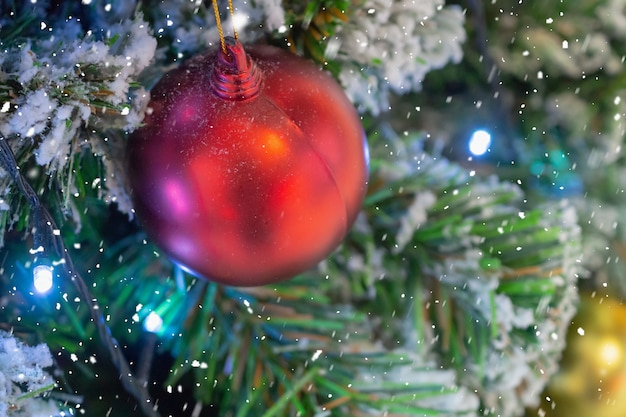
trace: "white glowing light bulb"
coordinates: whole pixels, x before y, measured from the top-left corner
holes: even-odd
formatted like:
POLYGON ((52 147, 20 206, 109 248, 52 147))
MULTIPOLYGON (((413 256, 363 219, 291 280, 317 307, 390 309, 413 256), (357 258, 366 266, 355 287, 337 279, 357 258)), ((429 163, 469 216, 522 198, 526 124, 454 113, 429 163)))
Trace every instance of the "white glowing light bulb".
POLYGON ((232 25, 239 30, 241 30, 248 24, 249 20, 249 16, 243 13, 239 12, 235 12, 232 17, 232 25))
POLYGON ((484 130, 476 130, 472 135, 469 142, 469 149, 472 154, 476 156, 480 156, 484 154, 488 151, 491 144, 491 134, 484 130))
POLYGON ((143 326, 145 330, 149 332, 154 333, 158 332, 162 327, 163 323, 163 319, 159 315, 153 311, 148 314, 144 321, 143 326))
POLYGON ((38 293, 43 294, 47 293, 51 289, 53 285, 53 272, 54 270, 52 266, 45 264, 39 264, 34 267, 33 270, 34 287, 38 293))

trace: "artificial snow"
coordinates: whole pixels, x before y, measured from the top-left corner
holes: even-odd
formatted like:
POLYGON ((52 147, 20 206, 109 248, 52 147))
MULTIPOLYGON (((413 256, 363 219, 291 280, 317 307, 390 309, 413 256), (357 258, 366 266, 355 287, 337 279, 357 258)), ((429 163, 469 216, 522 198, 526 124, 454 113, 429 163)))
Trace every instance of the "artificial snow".
POLYGON ((43 369, 52 366, 53 362, 49 349, 45 344, 34 346, 28 346, 19 341, 10 333, 0 330, 0 417, 48 417, 60 414, 58 408, 53 402, 43 399, 39 396, 28 397, 24 398, 25 394, 42 389, 52 389, 56 383, 49 374, 43 369))
POLYGON ((452 5, 444 7, 444 0, 414 1, 368 0, 362 6, 338 32, 337 39, 340 47, 332 46, 333 55, 342 65, 339 78, 347 93, 360 110, 377 114, 385 111, 389 108, 388 97, 390 93, 404 94, 419 90, 426 74, 433 69, 440 68, 450 62, 459 62, 463 56, 461 46, 466 37, 464 26, 464 14, 460 7, 452 5))
POLYGON ((410 205, 407 211, 407 215, 402 217, 400 221, 400 226, 396 236, 396 246, 393 251, 397 253, 401 252, 411 240, 416 230, 423 224, 425 224, 428 218, 428 211, 437 201, 435 194, 429 190, 424 190, 426 191, 416 193, 413 201, 410 205))
MULTIPOLYGON (((91 125, 100 125, 99 130, 117 129, 129 131, 137 127, 143 120, 149 97, 143 88, 136 89, 137 99, 132 95, 131 86, 138 81, 139 75, 150 63, 155 55, 157 43, 147 23, 140 17, 127 16, 121 23, 109 24, 105 31, 114 41, 99 40, 92 32, 82 35, 79 26, 71 19, 62 23, 48 22, 51 34, 49 38, 37 39, 6 50, 0 57, 0 79, 13 79, 20 83, 23 90, 9 105, 6 111, 0 112, 0 133, 12 141, 16 155, 25 149, 34 154, 36 162, 45 168, 50 175, 64 179, 62 186, 67 192, 73 188, 71 175, 67 178, 68 168, 75 160, 77 155, 89 148, 106 161, 123 161, 123 146, 106 145, 106 138, 95 133, 91 125), (118 105, 120 110, 111 110, 118 105)), ((126 187, 119 175, 123 170, 120 164, 105 163, 106 186, 100 189, 102 199, 109 202, 121 202, 120 210, 130 214, 132 209, 126 187)), ((3 177, 0 188, 4 189, 9 178, 3 177)), ((4 200, 9 201, 11 195, 3 195, 4 200)), ((67 208, 74 207, 68 200, 67 208)))

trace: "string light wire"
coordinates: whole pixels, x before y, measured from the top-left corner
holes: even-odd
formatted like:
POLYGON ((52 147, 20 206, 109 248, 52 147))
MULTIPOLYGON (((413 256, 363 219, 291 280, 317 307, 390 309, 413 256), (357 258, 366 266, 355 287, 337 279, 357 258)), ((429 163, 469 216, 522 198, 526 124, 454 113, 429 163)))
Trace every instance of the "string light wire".
POLYGON ((67 250, 59 233, 55 233, 58 229, 54 220, 50 213, 41 202, 36 193, 22 174, 16 161, 15 156, 9 144, 4 136, 0 134, 0 164, 10 176, 20 191, 29 202, 33 215, 33 237, 35 245, 39 244, 51 255, 61 261, 65 275, 74 285, 84 301, 88 306, 92 319, 98 330, 99 335, 119 373, 120 380, 125 390, 135 398, 144 414, 151 417, 161 417, 156 410, 145 383, 141 379, 135 377, 118 343, 106 323, 97 301, 90 292, 84 280, 75 267, 72 258, 67 250))

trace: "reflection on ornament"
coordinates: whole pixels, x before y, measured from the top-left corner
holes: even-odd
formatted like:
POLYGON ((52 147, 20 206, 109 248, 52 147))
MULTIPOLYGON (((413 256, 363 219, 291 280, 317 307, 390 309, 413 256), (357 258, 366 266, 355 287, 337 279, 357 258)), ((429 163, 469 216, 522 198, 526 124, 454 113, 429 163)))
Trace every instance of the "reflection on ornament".
POLYGON ((544 401, 539 410, 530 411, 527 416, 566 417, 624 417, 626 413, 626 305, 617 299, 607 295, 593 294, 582 294, 580 309, 571 326, 567 341, 568 344, 564 353, 561 370, 550 383, 546 392, 544 401))
POLYGON ((248 286, 267 284, 292 277, 321 261, 339 244, 358 214, 365 194, 368 174, 368 153, 360 118, 338 84, 327 74, 311 63, 282 50, 267 46, 250 46, 246 52, 238 41, 227 37, 224 48, 193 58, 164 77, 151 92, 151 112, 144 121, 145 125, 130 136, 128 148, 128 170, 138 217, 150 236, 173 260, 192 273, 224 284, 248 286))

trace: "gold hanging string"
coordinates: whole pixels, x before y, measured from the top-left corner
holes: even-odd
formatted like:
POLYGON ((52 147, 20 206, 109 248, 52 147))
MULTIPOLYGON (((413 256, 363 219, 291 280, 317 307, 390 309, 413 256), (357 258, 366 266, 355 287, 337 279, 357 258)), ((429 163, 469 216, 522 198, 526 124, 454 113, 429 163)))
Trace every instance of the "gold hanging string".
MULTIPOLYGON (((222 50, 225 54, 227 52, 225 43, 225 39, 222 26, 221 21, 218 4, 217 0, 213 0, 213 9, 215 17, 222 50)), ((234 13, 233 0, 228 0, 228 2, 231 18, 233 22, 233 30, 234 38, 238 40, 238 35, 237 31, 235 27, 234 17, 234 13)))
POLYGON ((233 23, 233 30, 234 38, 238 40, 238 34, 235 25, 234 13, 233 0, 229 0, 229 8, 231 16, 231 19, 233 23))
POLYGON ((213 0, 213 8, 215 16, 218 32, 223 53, 226 54, 227 52, 225 42, 224 35, 221 23, 221 20, 218 7, 217 0, 213 0))

